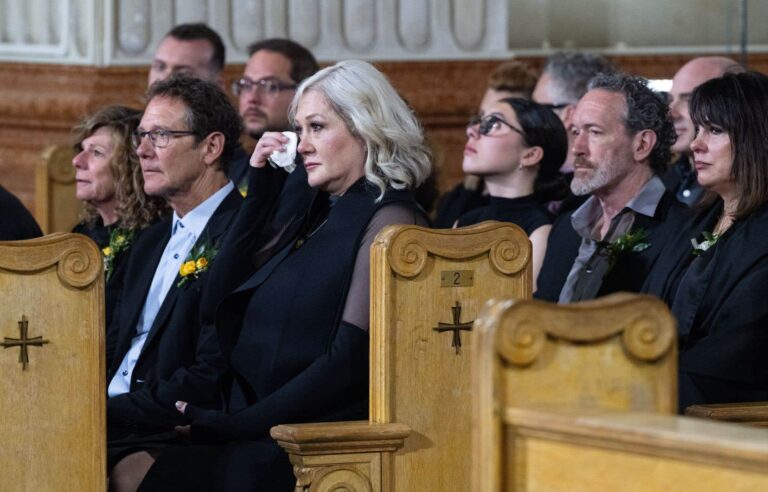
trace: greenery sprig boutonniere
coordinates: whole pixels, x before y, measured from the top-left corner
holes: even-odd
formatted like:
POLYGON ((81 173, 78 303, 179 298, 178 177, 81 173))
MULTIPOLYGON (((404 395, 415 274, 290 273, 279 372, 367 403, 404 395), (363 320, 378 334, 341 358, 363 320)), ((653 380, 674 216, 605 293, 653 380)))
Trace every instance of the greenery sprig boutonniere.
POLYGON ((215 248, 205 243, 196 248, 193 248, 187 258, 182 264, 180 268, 179 273, 182 278, 177 284, 178 289, 182 287, 191 281, 198 279, 201 274, 209 269, 211 263, 219 251, 215 248))
POLYGON ((652 245, 644 241, 648 233, 642 228, 638 228, 635 232, 631 231, 621 235, 613 241, 609 243, 605 241, 598 243, 604 250, 608 258, 608 271, 612 270, 618 261, 620 257, 624 256, 630 253, 636 253, 641 252, 652 245))
POLYGON ((110 233, 109 245, 102 249, 107 282, 109 280, 114 270, 116 260, 118 256, 129 248, 134 238, 134 231, 129 229, 115 228, 110 233))
POLYGON ((694 256, 701 256, 705 252, 715 245, 721 236, 720 234, 715 234, 705 231, 702 234, 704 241, 699 242, 694 238, 690 239, 693 247, 691 254, 694 256))

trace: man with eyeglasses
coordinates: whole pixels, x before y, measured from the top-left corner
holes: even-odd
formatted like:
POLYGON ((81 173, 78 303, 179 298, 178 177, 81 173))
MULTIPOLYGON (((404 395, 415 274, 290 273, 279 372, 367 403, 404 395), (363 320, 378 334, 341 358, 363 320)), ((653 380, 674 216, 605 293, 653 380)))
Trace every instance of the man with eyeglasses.
POLYGON ((720 77, 727 72, 744 71, 743 67, 734 60, 724 57, 713 56, 694 58, 685 64, 675 73, 669 93, 669 109, 672 117, 677 138, 671 149, 675 153, 679 155, 678 160, 671 164, 667 172, 661 175, 666 187, 681 202, 690 206, 695 204, 703 195, 703 189, 698 185, 697 174, 692 161, 692 153, 690 146, 695 136, 695 129, 689 114, 688 105, 691 95, 695 88, 711 79, 720 77))
POLYGON ((176 401, 191 399, 206 407, 217 407, 220 355, 215 332, 200 322, 201 297, 208 278, 208 270, 215 266, 223 238, 241 205, 242 198, 227 177, 227 166, 238 143, 241 127, 237 113, 225 93, 212 83, 183 75, 175 75, 152 84, 148 92, 148 102, 139 126, 133 136, 143 175, 145 193, 166 198, 174 211, 172 216, 144 230, 132 245, 123 292, 114 317, 116 340, 106 341, 116 347, 114 361, 108 371, 108 392, 107 409, 109 460, 113 483, 130 483, 146 471, 160 450, 177 439, 174 427, 186 423, 174 406, 176 401))
MULTIPOLYGON (((316 72, 319 67, 313 55, 301 45, 288 39, 272 38, 255 42, 248 47, 249 58, 245 66, 243 75, 232 84, 232 91, 238 99, 239 111, 243 124, 245 133, 254 140, 258 140, 265 131, 285 131, 291 129, 288 119, 288 108, 299 83, 316 72)), ((236 159, 229 176, 238 184, 244 196, 247 192, 248 159, 236 159)))
MULTIPOLYGON (((560 118, 567 131, 570 127, 572 116, 579 99, 587 92, 587 84, 591 78, 600 73, 612 73, 616 69, 604 58, 595 54, 576 52, 558 52, 549 57, 536 84, 531 97, 535 102, 550 107, 560 118)), ((561 169, 562 173, 570 175, 573 171, 573 158, 570 152, 561 169)), ((573 139, 569 132, 569 145, 573 143, 573 139)))
POLYGON ((536 298, 565 303, 586 300, 620 291, 641 292, 646 278, 667 239, 683 218, 685 210, 665 188, 658 175, 666 169, 675 133, 664 99, 649 88, 645 79, 620 73, 598 75, 589 82, 588 91, 579 101, 573 113, 570 130, 573 140, 570 149, 575 170, 570 189, 576 195, 588 198, 579 208, 559 217, 551 229, 544 261, 538 277, 536 298))

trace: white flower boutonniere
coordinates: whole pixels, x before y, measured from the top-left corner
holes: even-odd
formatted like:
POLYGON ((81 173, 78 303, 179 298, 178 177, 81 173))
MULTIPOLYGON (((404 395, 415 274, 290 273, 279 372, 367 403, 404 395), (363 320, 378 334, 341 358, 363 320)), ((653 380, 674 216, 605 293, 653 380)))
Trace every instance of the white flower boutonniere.
POLYGON ((694 238, 690 239, 693 247, 691 254, 695 256, 700 256, 715 245, 721 236, 720 234, 714 234, 706 231, 702 233, 704 240, 699 242, 694 238))

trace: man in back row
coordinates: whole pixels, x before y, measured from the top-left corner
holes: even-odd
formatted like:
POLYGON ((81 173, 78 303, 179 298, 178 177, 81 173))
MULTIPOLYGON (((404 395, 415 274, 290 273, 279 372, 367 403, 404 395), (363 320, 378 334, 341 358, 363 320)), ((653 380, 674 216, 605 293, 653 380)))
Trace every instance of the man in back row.
POLYGON ((564 303, 590 299, 618 291, 639 292, 646 276, 659 254, 670 227, 674 227, 684 209, 665 189, 658 175, 666 169, 675 135, 665 102, 660 96, 649 89, 644 79, 619 73, 598 75, 589 82, 588 91, 579 101, 574 111, 570 130, 573 140, 571 147, 574 169, 571 191, 578 196, 592 195, 577 210, 561 216, 555 223, 549 238, 546 255, 538 280, 537 298, 564 303))
POLYGON ((222 72, 226 62, 226 49, 220 36, 212 29, 201 22, 191 24, 181 24, 174 27, 166 34, 156 49, 148 75, 148 87, 158 80, 162 80, 174 74, 184 74, 214 83, 225 91, 225 85, 222 72))

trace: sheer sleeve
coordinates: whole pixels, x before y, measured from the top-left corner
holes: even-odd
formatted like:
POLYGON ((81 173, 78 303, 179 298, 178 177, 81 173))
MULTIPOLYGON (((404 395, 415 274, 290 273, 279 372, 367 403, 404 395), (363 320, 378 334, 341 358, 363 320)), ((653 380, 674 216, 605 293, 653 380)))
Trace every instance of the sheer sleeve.
POLYGON ((378 232, 386 226, 395 224, 428 225, 421 215, 402 205, 394 204, 383 207, 375 213, 366 230, 355 263, 350 286, 342 318, 343 321, 367 331, 369 327, 370 297, 370 248, 378 232))
POLYGON ((349 293, 337 332, 328 350, 297 375, 270 394, 251 405, 232 414, 189 405, 185 413, 191 422, 191 436, 195 442, 219 442, 251 440, 263 437, 273 425, 288 422, 306 422, 338 405, 342 399, 355 397, 349 392, 367 382, 368 368, 369 290, 370 247, 376 235, 383 226, 394 224, 425 224, 425 218, 401 205, 394 204, 383 207, 376 212, 364 234, 353 270, 349 293))

